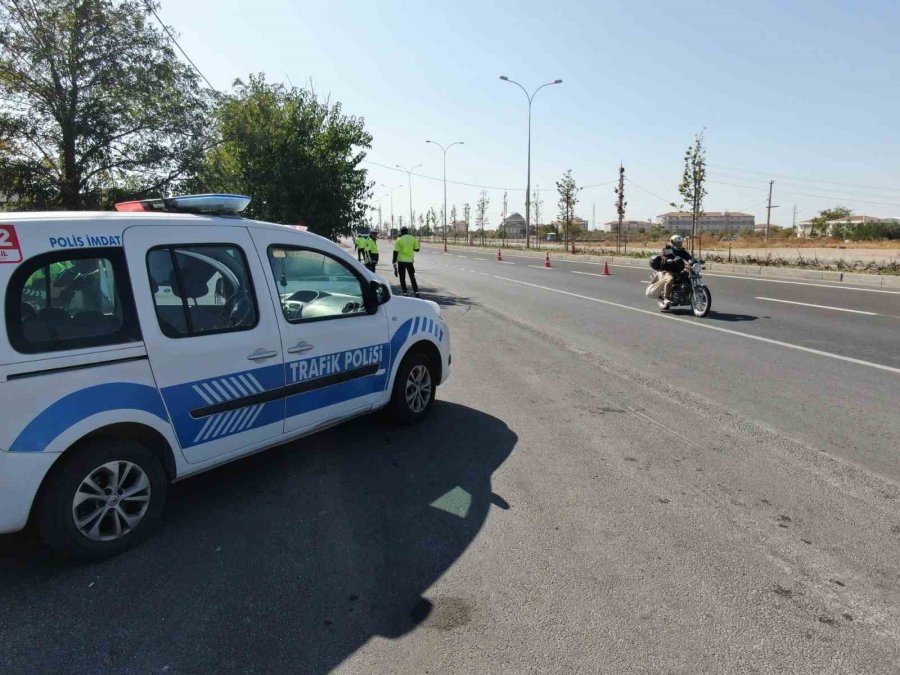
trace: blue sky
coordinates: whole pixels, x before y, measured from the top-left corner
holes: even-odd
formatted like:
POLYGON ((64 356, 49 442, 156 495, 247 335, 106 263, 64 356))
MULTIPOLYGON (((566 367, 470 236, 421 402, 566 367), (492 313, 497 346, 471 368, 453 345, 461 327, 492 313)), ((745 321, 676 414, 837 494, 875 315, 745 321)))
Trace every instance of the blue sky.
MULTIPOLYGON (((177 31, 182 46, 217 88, 227 89, 235 78, 262 71, 271 80, 306 85, 342 104, 345 113, 362 116, 375 141, 367 159, 387 166, 423 164, 418 174, 441 177, 441 151, 424 141, 466 142, 448 151, 447 180, 509 188, 509 211, 524 211, 527 119, 526 97, 518 88, 498 80, 503 73, 531 88, 560 77, 565 83, 542 90, 533 105, 532 186, 541 186, 544 220, 556 215, 555 181, 569 168, 580 186, 614 182, 621 159, 633 184, 626 184, 629 218, 655 217, 676 200, 684 150, 696 132, 706 127, 710 181, 706 210, 746 210, 764 222, 768 180, 775 179, 773 223, 789 225, 795 203, 800 221, 827 207, 842 203, 858 213, 900 217, 900 90, 891 75, 900 72, 900 3, 885 0, 749 2, 615 0, 606 2, 371 2, 331 0, 307 4, 282 0, 163 0, 159 16, 177 31)), ((583 189, 577 214, 602 222, 615 217, 613 184, 583 189)), ((369 164, 372 179, 388 186, 404 186, 393 191, 395 217, 409 211, 406 175, 369 164)), ((413 205, 417 212, 442 203, 442 182, 413 176, 413 205)), ((448 204, 476 203, 479 188, 449 184, 448 204)), ((491 189, 490 223, 498 222, 504 191, 491 189)), ((382 197, 383 217, 389 218, 390 199, 382 197)), ((375 201, 388 190, 378 186, 375 201)))

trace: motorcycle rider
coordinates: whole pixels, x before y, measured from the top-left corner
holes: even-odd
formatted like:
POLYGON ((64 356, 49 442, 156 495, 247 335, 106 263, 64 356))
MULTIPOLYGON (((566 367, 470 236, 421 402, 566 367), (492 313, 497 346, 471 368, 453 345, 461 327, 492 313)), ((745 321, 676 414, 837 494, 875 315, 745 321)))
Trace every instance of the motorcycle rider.
POLYGON ((678 275, 680 275, 686 265, 691 264, 695 259, 684 247, 684 238, 680 235, 676 234, 670 237, 669 242, 662 250, 663 266, 663 276, 664 282, 662 292, 662 296, 664 303, 664 309, 669 309, 671 303, 672 291, 678 275))

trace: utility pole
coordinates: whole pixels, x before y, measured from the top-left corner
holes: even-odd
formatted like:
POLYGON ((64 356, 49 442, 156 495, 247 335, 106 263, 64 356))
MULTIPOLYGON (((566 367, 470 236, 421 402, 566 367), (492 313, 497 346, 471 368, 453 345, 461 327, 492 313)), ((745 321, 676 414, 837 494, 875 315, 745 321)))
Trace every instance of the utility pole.
POLYGON ((796 224, 797 206, 798 205, 794 204, 793 209, 792 225, 792 229, 796 230, 796 224))
POLYGON ((770 180, 769 189, 769 193, 767 205, 767 218, 765 232, 765 240, 768 241, 769 239, 769 233, 771 221, 771 210, 779 207, 776 205, 772 205, 772 193, 774 182, 774 180, 770 180))
POLYGON ((618 197, 615 205, 618 214, 618 218, 616 242, 616 254, 620 254, 622 227, 623 220, 627 204, 624 200, 624 185, 625 171, 624 167, 620 163, 619 174, 619 178, 618 187, 614 190, 618 197))

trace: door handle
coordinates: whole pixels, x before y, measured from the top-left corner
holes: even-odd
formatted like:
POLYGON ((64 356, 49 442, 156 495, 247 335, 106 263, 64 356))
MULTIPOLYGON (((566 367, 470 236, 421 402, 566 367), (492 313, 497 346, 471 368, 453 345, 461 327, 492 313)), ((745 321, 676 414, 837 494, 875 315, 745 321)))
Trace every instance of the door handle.
POLYGON ((274 357, 278 355, 278 352, 275 350, 268 350, 261 348, 259 348, 252 353, 246 357, 250 360, 260 360, 274 357))
POLYGON ((314 349, 313 345, 307 342, 301 340, 294 346, 287 349, 287 352, 292 354, 303 353, 314 349))

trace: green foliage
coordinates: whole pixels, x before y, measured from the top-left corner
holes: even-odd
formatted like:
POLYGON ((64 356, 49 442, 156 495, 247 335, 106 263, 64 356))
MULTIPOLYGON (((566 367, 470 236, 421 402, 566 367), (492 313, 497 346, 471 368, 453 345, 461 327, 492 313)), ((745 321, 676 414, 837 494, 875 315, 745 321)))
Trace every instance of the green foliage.
POLYGON ((704 214, 703 207, 703 202, 708 193, 705 186, 706 180, 706 165, 705 132, 701 132, 695 135, 694 141, 687 149, 684 156, 684 171, 678 190, 682 197, 682 204, 672 203, 673 207, 688 210, 692 213, 691 244, 693 248, 693 235, 699 235, 700 217, 704 214))
POLYGON ((175 187, 198 169, 206 143, 208 99, 200 90, 196 73, 177 59, 167 37, 149 23, 147 3, 137 0, 0 0, 0 192, 18 195, 20 208, 66 208, 105 207, 121 196, 156 196, 175 187))
POLYGON ((891 221, 867 221, 867 222, 841 226, 836 227, 833 236, 843 239, 847 239, 855 241, 896 240, 900 239, 900 223, 891 221))
POLYGON ((820 211, 818 215, 810 221, 812 234, 817 235, 827 235, 829 230, 828 221, 845 219, 852 215, 852 210, 842 206, 838 206, 833 208, 820 211))
POLYGON ((576 186, 575 180, 572 176, 571 170, 568 170, 556 184, 559 197, 558 205, 559 207, 559 220, 562 226, 566 246, 570 238, 575 233, 573 223, 575 216, 574 210, 578 200, 578 192, 582 189, 576 186))
POLYGON ((207 155, 205 166, 197 187, 205 191, 243 192, 254 199, 246 212, 249 217, 281 223, 306 225, 313 232, 331 238, 349 233, 354 227, 366 223, 366 201, 370 198, 372 185, 360 165, 372 140, 361 118, 343 115, 340 103, 321 102, 311 91, 266 82, 264 75, 250 76, 248 83, 237 80, 232 93, 223 97, 215 114, 221 143, 207 155))

